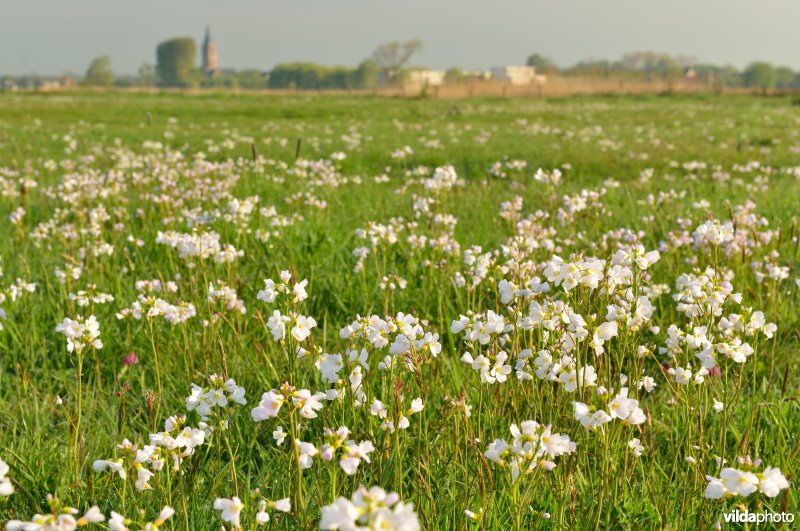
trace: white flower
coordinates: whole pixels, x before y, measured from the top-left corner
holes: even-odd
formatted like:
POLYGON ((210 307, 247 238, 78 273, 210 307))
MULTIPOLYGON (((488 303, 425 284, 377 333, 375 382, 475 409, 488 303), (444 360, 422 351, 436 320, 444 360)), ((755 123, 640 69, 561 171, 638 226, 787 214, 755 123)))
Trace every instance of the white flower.
POLYGON ((285 336, 286 325, 291 319, 287 316, 282 315, 279 310, 275 310, 267 323, 267 327, 270 331, 273 337, 273 340, 277 342, 283 340, 285 336))
POLYGON ((233 527, 238 528, 240 527, 240 513, 244 506, 240 499, 235 496, 231 499, 219 498, 215 500, 213 505, 214 509, 221 511, 220 517, 224 521, 230 523, 233 527))
POLYGON ((596 355, 602 355, 605 351, 603 344, 619 334, 618 333, 618 326, 616 321, 611 321, 609 322, 605 322, 598 327, 594 332, 593 338, 590 344, 594 349, 596 355))
POLYGON ((357 444, 353 441, 347 441, 345 444, 346 452, 340 461, 341 468, 349 475, 354 475, 362 459, 363 460, 370 463, 369 453, 373 452, 375 449, 371 441, 363 441, 357 444))
POLYGON ((274 440, 275 440, 277 446, 280 446, 284 441, 286 437, 286 433, 283 430, 282 426, 278 426, 275 431, 273 431, 272 435, 274 440))
POLYGON ((305 341, 310 336, 311 328, 316 327, 317 323, 312 317, 298 316, 294 321, 294 325, 291 330, 292 337, 298 342, 305 341))
POLYGON ((305 469, 311 467, 312 463, 312 458, 320 453, 318 450, 313 444, 297 440, 294 442, 297 446, 299 451, 299 463, 301 469, 305 469))
POLYGON ((637 457, 641 456, 645 449, 638 438, 632 438, 628 443, 628 448, 632 451, 633 455, 637 457))
POLYGON ((784 489, 789 488, 789 483, 778 468, 767 467, 760 475, 761 476, 758 487, 761 492, 765 495, 772 498, 778 495, 779 491, 784 489))
POLYGON ((291 509, 290 498, 284 498, 271 503, 272 507, 277 510, 283 512, 289 512, 291 509))
POLYGON ((322 409, 323 405, 321 401, 326 397, 325 393, 319 392, 312 395, 310 391, 306 389, 302 389, 295 394, 297 395, 292 397, 293 403, 296 407, 300 408, 300 414, 305 418, 309 419, 318 417, 316 411, 322 409))
POLYGON ((319 525, 320 529, 327 530, 339 530, 348 531, 356 529, 356 521, 362 512, 349 500, 339 496, 332 504, 322 507, 321 512, 321 517, 319 525))
POLYGON ((105 521, 105 517, 97 506, 92 506, 84 515, 84 516, 77 521, 77 525, 81 527, 89 524, 90 523, 99 523, 105 521))
POLYGON ((252 419, 256 422, 260 422, 275 417, 278 413, 285 400, 285 398, 274 389, 263 394, 259 405, 252 409, 251 413, 252 419))
POLYGON ((156 527, 160 527, 161 525, 175 513, 174 509, 169 506, 164 506, 162 510, 157 518, 153 523, 156 527))
POLYGON ((586 404, 579 402, 573 402, 574 412, 574 418, 580 422, 586 429, 595 430, 604 424, 614 419, 603 410, 599 410, 592 412, 586 404))
POLYGON ((130 531, 126 524, 127 520, 124 516, 116 512, 112 511, 111 516, 108 521, 108 526, 110 531, 130 531))
POLYGON ((706 478, 709 482, 706 488, 704 493, 704 497, 710 499, 720 499, 724 497, 726 493, 726 489, 720 480, 711 476, 706 476, 706 478))
POLYGON ((93 468, 95 472, 99 472, 104 470, 107 468, 114 472, 118 474, 121 479, 126 479, 127 475, 121 461, 101 460, 96 460, 93 464, 93 468))
POLYGON ((744 472, 731 468, 724 468, 721 472, 720 479, 727 492, 736 495, 748 496, 757 490, 759 481, 757 476, 750 472, 744 472))
POLYGON ((9 467, 7 463, 0 459, 0 497, 5 497, 9 496, 14 493, 14 488, 10 480, 6 476, 9 471, 9 467))
POLYGON ((257 295, 257 299, 263 301, 267 303, 273 303, 278 293, 275 290, 275 284, 273 280, 267 279, 265 282, 265 289, 258 292, 257 295))
POLYGON ((153 474, 153 473, 143 467, 142 467, 137 470, 137 478, 135 484, 136 489, 140 491, 150 489, 149 481, 153 474))

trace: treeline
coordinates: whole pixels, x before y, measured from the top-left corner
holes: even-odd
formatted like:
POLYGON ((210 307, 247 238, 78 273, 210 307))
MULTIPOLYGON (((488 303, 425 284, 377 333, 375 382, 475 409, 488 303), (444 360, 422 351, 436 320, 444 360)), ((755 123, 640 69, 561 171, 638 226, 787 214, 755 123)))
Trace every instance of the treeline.
POLYGON ((379 68, 373 60, 365 60, 355 68, 342 66, 329 67, 309 62, 293 63, 284 63, 276 65, 269 74, 267 84, 268 88, 283 89, 308 89, 312 90, 331 89, 366 89, 373 88, 378 84, 379 68))
POLYGON ((528 58, 527 65, 536 67, 541 73, 553 75, 656 81, 660 80, 670 82, 682 78, 694 79, 716 87, 771 89, 800 89, 800 73, 784 66, 775 66, 767 62, 757 61, 740 70, 731 65, 723 66, 699 62, 694 57, 676 56, 653 52, 633 52, 625 54, 618 60, 588 59, 567 67, 561 67, 548 58, 536 53, 528 58))

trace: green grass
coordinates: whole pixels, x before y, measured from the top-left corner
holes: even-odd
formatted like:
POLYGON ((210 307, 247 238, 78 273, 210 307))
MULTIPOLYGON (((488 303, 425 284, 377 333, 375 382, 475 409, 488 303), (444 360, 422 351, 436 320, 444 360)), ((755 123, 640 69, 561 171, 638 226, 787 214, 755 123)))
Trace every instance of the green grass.
MULTIPOLYGON (((479 527, 650 529, 711 527, 729 510, 796 512, 800 417, 797 353, 799 336, 800 109, 786 98, 649 96, 620 98, 425 100, 305 96, 79 93, 0 95, 0 291, 20 277, 37 288, 14 301, 7 290, 0 341, 0 458, 7 462, 16 493, 0 501, 0 519, 26 519, 46 511, 48 492, 83 512, 92 505, 152 521, 165 503, 177 510, 167 524, 175 529, 216 529, 222 523, 212 501, 237 495, 247 504, 241 524, 253 528, 258 496, 293 499, 292 513, 272 513, 272 529, 315 527, 322 507, 362 486, 378 485, 413 503, 423 529, 475 528, 463 511, 484 509, 479 527), (621 329, 597 359, 588 348, 594 317, 602 323, 613 296, 584 288, 565 293, 555 286, 548 296, 567 301, 590 325, 578 358, 597 367, 598 384, 618 392, 622 372, 648 418, 641 426, 627 426, 616 420, 594 433, 573 419, 573 400, 599 407, 603 400, 591 387, 572 392, 537 378, 485 385, 460 357, 467 351, 497 354, 498 340, 482 348, 449 331, 451 322, 469 310, 507 312, 496 291, 502 278, 523 285, 531 272, 503 271, 503 248, 518 230, 500 215, 500 204, 519 195, 523 200, 522 218, 541 210, 537 243, 554 243, 525 251, 538 276, 552 255, 609 258, 625 240, 610 232, 630 228, 647 250, 714 217, 727 222, 736 206, 750 201, 765 224, 739 225, 754 238, 770 232, 757 246, 728 254, 710 247, 667 246, 641 283, 674 285, 678 275, 709 266, 732 271, 735 292, 779 327, 773 339, 745 337, 757 350, 742 366, 719 358, 723 376, 682 389, 659 366, 666 354, 637 357, 638 346, 664 347, 668 325, 688 323, 669 294, 653 297, 653 321, 639 330, 621 329), (318 321, 305 348, 340 354, 351 345, 338 334, 359 315, 410 313, 426 321, 422 328, 439 334, 443 352, 435 359, 424 353, 416 374, 400 365, 392 372, 376 370, 385 353, 371 352, 362 390, 394 409, 398 395, 424 398, 425 410, 410 417, 410 428, 389 435, 366 407, 352 407, 349 395, 302 422, 301 440, 323 446, 323 427, 349 426, 354 441, 371 440, 377 449, 352 477, 318 457, 302 475, 303 511, 297 507, 296 469, 289 439, 277 448, 272 439, 277 420, 255 424, 249 416, 262 394, 286 381, 314 392, 328 389, 311 361, 286 358, 294 343, 276 344, 263 324, 275 308, 255 297, 284 268, 309 281, 309 297, 297 311, 318 321), (247 390, 247 402, 230 419, 227 441, 217 432, 173 473, 158 472, 144 493, 109 472, 94 473, 91 463, 117 455, 122 438, 144 445, 169 415, 185 414, 191 427, 200 419, 184 405, 192 383, 207 385, 207 375, 225 372, 247 390), (493 439, 509 439, 509 425, 527 420, 548 424, 578 444, 574 453, 557 458, 554 471, 537 470, 512 487, 509 472, 483 456, 493 439), (749 455, 781 470, 792 486, 773 499, 760 493, 718 501, 703 498, 707 475, 718 476, 717 455, 736 468, 735 458, 749 455), (157 231, 191 232, 184 221, 205 212, 206 226, 245 254, 231 264, 190 263, 156 240, 157 231), (145 320, 118 320, 114 315, 136 299, 135 280, 176 280, 180 291, 160 297, 194 303, 198 315, 181 325, 145 320), (55 325, 77 315, 98 317, 104 347, 88 353, 83 363, 81 420, 74 449, 71 424, 77 410, 77 362, 55 325), (353 249, 367 244, 354 231, 396 217, 414 220, 414 198, 435 197, 432 212, 401 232, 399 243, 378 245, 356 273, 353 249), (456 287, 454 274, 467 271, 462 254, 473 245, 497 254, 484 280, 472 289, 456 287), (464 184, 441 193, 428 192, 411 172, 452 163, 464 184), (603 189, 603 210, 586 209, 562 224, 556 217, 564 196, 603 189), (458 218, 452 235, 461 251, 410 246, 409 233, 435 238, 447 233, 431 217, 438 213, 458 218), (236 290, 248 310, 244 316, 207 303, 208 283, 220 279, 236 290), (347 155, 324 180, 294 170, 299 138, 301 159, 316 161, 340 151, 347 155), (239 225, 215 216, 230 198, 260 197, 251 217, 239 225), (92 283, 115 301, 81 308, 67 295, 92 283), (769 261, 789 268, 788 280, 759 282, 753 263, 769 261), (501 178, 489 173, 493 162, 524 159, 528 167, 501 178), (532 179, 538 167, 565 173, 555 190, 532 179), (53 273, 69 264, 84 267, 81 279, 62 285, 53 273), (294 223, 274 229, 258 208, 270 206, 294 223), (382 275, 405 278, 408 287, 388 294, 379 287, 382 275), (82 255, 80 248, 102 241, 115 247, 112 255, 82 255), (636 389, 633 381, 645 372, 659 384, 651 394, 636 389), (286 200, 305 192, 327 204, 326 209, 286 200), (231 163, 199 171, 192 161, 202 151, 208 161, 231 163), (460 396, 473 408, 469 419, 450 403, 460 396), (635 458, 626 443, 636 436, 646 449, 635 458), (22 205, 27 215, 14 226, 7 215, 22 205), (726 397, 724 414, 711 411, 712 398, 726 397), (397 161, 390 154, 408 145, 414 154, 397 161), (141 362, 126 368, 121 361, 133 351, 141 362), (155 353, 158 357, 163 394, 158 394, 155 353), (39 184, 20 193, 20 178, 39 184), (269 240, 258 239, 257 229, 275 232, 269 240), (755 160, 761 167, 741 170, 755 160), (652 179, 639 178, 650 167, 652 179)), ((551 347, 541 333, 514 330, 503 347, 514 360, 521 349, 551 347)), ((679 358, 700 367, 692 351, 679 358)), ((288 431, 288 406, 278 418, 288 431)), ((730 303, 724 313, 742 310, 730 303)))

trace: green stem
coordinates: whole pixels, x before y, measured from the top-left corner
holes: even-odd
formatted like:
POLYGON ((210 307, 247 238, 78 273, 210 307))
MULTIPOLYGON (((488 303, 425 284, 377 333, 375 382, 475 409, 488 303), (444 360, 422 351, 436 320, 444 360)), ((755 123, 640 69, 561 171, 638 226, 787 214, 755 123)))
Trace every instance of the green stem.
POLYGON ((77 485, 80 480, 80 475, 79 452, 78 444, 82 414, 82 376, 83 356, 81 351, 77 351, 77 355, 78 361, 76 379, 77 386, 76 401, 76 406, 77 410, 73 427, 72 442, 72 455, 74 468, 75 480, 77 485))
POLYGON ((234 486, 235 495, 238 496, 238 484, 235 466, 234 456, 230 442, 229 433, 226 429, 224 438, 227 449, 229 455, 230 463, 230 470, 232 479, 234 486))

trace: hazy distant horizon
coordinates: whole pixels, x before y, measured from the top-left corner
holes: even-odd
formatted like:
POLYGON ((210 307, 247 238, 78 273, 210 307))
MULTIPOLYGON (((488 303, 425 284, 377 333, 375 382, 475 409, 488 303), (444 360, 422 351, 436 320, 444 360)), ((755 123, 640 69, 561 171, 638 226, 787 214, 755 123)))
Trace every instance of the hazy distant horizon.
POLYGON ((800 19, 800 0, 675 0, 659 3, 642 0, 563 0, 557 3, 544 0, 406 0, 400 5, 380 0, 228 0, 224 3, 211 0, 74 0, 68 3, 57 0, 6 0, 0 11, 4 24, 0 33, 0 75, 39 75, 83 74, 93 57, 111 55, 115 74, 135 74, 142 63, 154 64, 156 44, 173 36, 191 36, 200 45, 206 26, 210 27, 219 49, 220 67, 237 69, 254 68, 266 70, 281 62, 311 61, 323 64, 355 65, 368 56, 380 42, 420 38, 426 47, 413 64, 442 69, 453 67, 472 69, 522 63, 535 51, 551 58, 562 67, 588 58, 617 60, 625 52, 652 51, 697 58, 701 62, 742 67, 757 59, 800 70, 800 36, 794 27, 800 19))

